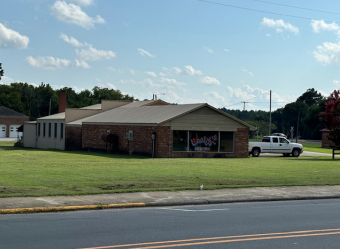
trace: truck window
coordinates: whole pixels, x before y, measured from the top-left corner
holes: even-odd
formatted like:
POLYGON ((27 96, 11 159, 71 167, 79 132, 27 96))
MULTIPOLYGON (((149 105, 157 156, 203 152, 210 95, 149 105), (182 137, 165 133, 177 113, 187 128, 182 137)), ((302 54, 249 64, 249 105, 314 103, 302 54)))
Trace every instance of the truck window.
POLYGON ((274 137, 272 139, 273 143, 278 143, 278 138, 274 137))
POLYGON ((270 142, 270 138, 268 137, 263 137, 262 142, 270 142))
POLYGON ((280 138, 280 143, 290 143, 284 138, 280 138))

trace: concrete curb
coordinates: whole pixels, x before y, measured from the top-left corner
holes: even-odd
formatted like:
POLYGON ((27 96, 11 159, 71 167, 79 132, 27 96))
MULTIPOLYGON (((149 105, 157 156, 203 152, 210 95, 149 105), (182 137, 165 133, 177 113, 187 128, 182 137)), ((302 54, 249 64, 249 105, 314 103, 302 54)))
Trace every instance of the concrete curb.
POLYGON ((71 211, 80 210, 92 210, 99 209, 120 208, 125 208, 140 207, 144 207, 147 205, 144 203, 121 203, 123 204, 119 204, 97 205, 92 205, 72 206, 50 207, 40 207, 26 208, 4 209, 0 209, 0 214, 11 214, 26 213, 30 213, 51 212, 71 211))
POLYGON ((188 205, 201 205, 216 204, 229 203, 252 202, 260 202, 281 201, 304 200, 332 199, 339 199, 340 195, 331 195, 329 196, 311 196, 289 197, 264 198, 246 199, 236 199, 228 200, 224 199, 208 200, 184 201, 172 202, 167 202, 145 203, 142 202, 138 203, 125 203, 101 205, 87 205, 71 206, 49 207, 18 208, 12 209, 0 209, 0 214, 15 214, 30 213, 53 212, 73 211, 82 210, 88 210, 111 209, 124 208, 147 207, 175 206, 188 205))

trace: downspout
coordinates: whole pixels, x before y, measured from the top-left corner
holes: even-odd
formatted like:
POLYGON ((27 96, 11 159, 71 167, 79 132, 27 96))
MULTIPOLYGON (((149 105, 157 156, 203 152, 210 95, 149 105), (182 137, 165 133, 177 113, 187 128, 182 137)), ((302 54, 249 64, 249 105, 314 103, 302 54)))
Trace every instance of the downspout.
POLYGON ((168 144, 169 148, 169 159, 170 157, 170 142, 171 128, 171 122, 172 122, 170 119, 170 123, 169 134, 169 146, 168 144))

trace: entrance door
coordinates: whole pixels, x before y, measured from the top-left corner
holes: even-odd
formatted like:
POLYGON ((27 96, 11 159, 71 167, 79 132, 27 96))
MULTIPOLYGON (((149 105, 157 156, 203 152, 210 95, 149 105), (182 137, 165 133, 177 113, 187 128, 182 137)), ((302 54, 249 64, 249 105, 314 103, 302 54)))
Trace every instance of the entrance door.
POLYGON ((6 125, 4 124, 0 124, 0 138, 5 138, 6 136, 6 125))

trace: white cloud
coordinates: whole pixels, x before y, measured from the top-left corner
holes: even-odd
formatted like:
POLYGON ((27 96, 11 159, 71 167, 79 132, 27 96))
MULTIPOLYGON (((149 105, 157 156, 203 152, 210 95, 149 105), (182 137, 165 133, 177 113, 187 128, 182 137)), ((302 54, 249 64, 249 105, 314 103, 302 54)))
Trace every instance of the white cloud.
POLYGON ((201 81, 203 84, 212 85, 220 85, 220 83, 217 79, 213 77, 206 76, 202 78, 201 81))
MULTIPOLYGON (((228 104, 224 106, 229 109, 243 109, 244 105, 242 102, 247 102, 245 106, 247 110, 269 110, 270 100, 269 91, 264 90, 260 88, 254 88, 248 85, 244 85, 240 88, 234 88, 227 86, 228 104)), ((297 98, 297 96, 291 95, 286 95, 282 96, 275 92, 272 92, 272 111, 283 106, 287 103, 294 102, 297 98)))
POLYGON ((295 35, 299 34, 299 28, 287 22, 285 22, 281 19, 277 20, 271 19, 264 17, 261 23, 264 26, 275 28, 277 33, 280 33, 284 31, 284 30, 287 31, 294 33, 295 35))
POLYGON ((340 87, 340 80, 333 80, 333 84, 338 88, 340 87))
POLYGON ((94 4, 94 1, 92 0, 69 0, 72 2, 78 5, 84 6, 88 6, 94 4))
POLYGON ((62 68, 67 67, 70 65, 70 61, 69 60, 51 57, 43 57, 39 56, 35 58, 34 58, 31 56, 30 56, 26 58, 26 60, 30 66, 38 68, 53 70, 62 68))
POLYGON ((82 49, 80 50, 76 49, 76 53, 79 59, 83 60, 84 61, 93 61, 104 60, 104 59, 108 60, 113 58, 117 56, 116 55, 114 52, 110 51, 98 50, 92 47, 92 45, 91 45, 86 49, 82 49))
POLYGON ((329 64, 335 64, 340 65, 340 42, 337 43, 325 42, 321 45, 317 46, 316 51, 313 51, 314 56, 317 61, 321 63, 326 65, 329 64))
POLYGON ((215 52, 210 48, 206 46, 204 48, 207 52, 211 54, 215 54, 215 52))
POLYGON ((254 76, 254 74, 248 70, 244 68, 241 68, 242 71, 252 77, 254 76))
POLYGON ((312 28, 315 33, 319 33, 319 32, 324 30, 327 31, 338 31, 340 28, 338 24, 334 22, 330 23, 327 23, 323 20, 312 20, 311 23, 312 28))
POLYGON ((52 6, 50 10, 51 10, 51 14, 57 18, 59 20, 67 23, 71 23, 82 27, 88 29, 93 28, 95 23, 101 23, 99 24, 106 23, 104 19, 98 15, 94 18, 93 18, 89 16, 82 10, 80 6, 73 4, 69 4, 64 1, 56 1, 52 6))
POLYGON ((125 84, 136 84, 136 83, 133 79, 129 79, 125 80, 121 79, 120 82, 120 83, 125 84))
POLYGON ((90 66, 87 62, 83 61, 79 60, 81 61, 77 60, 75 60, 75 65, 76 67, 85 68, 85 69, 90 68, 90 66))
POLYGON ((139 48, 137 49, 140 54, 140 55, 145 56, 152 57, 152 58, 156 57, 145 50, 140 48, 139 48))
POLYGON ((11 85, 9 84, 13 82, 13 79, 9 77, 5 76, 2 76, 0 82, 0 84, 11 85))
POLYGON ((224 49, 225 52, 230 52, 230 50, 228 49, 224 49))
POLYGON ((173 70, 175 74, 179 74, 183 72, 182 71, 181 69, 177 67, 173 67, 173 70))
POLYGON ((199 70, 195 70, 192 66, 188 65, 189 66, 185 66, 184 73, 190 75, 202 75, 202 72, 199 70))
POLYGON ((179 82, 175 79, 171 78, 161 77, 160 82, 166 83, 172 85, 181 86, 185 86, 186 84, 182 82, 179 82))
POLYGON ((107 87, 108 85, 111 89, 116 90, 117 89, 116 86, 110 83, 107 83, 107 87))
POLYGON ((29 38, 26 36, 22 35, 15 31, 11 29, 7 28, 1 23, 0 24, 0 48, 19 49, 23 49, 27 48, 29 42, 29 38))
POLYGON ((74 46, 75 47, 80 47, 84 46, 84 44, 80 42, 76 39, 73 37, 69 37, 65 34, 62 33, 60 36, 60 38, 64 40, 66 42, 74 46))
POLYGON ((148 71, 144 73, 146 73, 146 74, 153 77, 157 77, 157 74, 154 72, 148 71))

